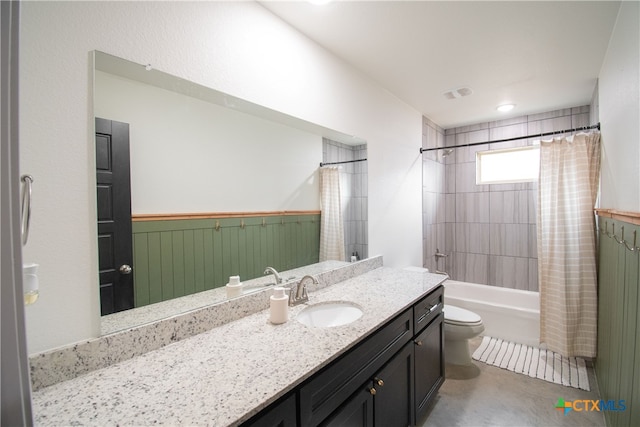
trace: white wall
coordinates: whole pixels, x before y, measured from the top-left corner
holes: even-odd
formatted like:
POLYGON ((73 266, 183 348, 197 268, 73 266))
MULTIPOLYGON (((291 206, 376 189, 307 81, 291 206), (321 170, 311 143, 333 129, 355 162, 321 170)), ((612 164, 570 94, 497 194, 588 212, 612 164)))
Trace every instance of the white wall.
POLYGON ((383 254, 387 266, 421 265, 421 125, 421 115, 285 24, 256 3, 242 2, 23 2, 21 12, 20 101, 21 173, 31 173, 35 179, 32 229, 23 259, 40 263, 41 291, 39 302, 26 308, 29 352, 33 353, 96 336, 99 330, 95 209, 95 176, 91 51, 97 49, 168 73, 326 127, 363 138, 368 144, 369 200, 369 234, 370 254, 383 254))
POLYGON ((617 20, 599 76, 599 115, 602 128, 603 153, 601 175, 601 194, 600 207, 628 211, 640 212, 640 28, 640 3, 636 1, 623 1, 621 5, 617 20))
POLYGON ((199 213, 204 212, 245 212, 320 209, 318 174, 318 166, 322 159, 322 137, 204 101, 102 72, 95 71, 95 116, 130 123, 131 194, 133 214, 199 213))

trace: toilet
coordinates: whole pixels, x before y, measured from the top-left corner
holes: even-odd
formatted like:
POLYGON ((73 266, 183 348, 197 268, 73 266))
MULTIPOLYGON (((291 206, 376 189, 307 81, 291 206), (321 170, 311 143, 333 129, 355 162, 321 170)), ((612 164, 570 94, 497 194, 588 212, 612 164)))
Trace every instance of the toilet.
MULTIPOLYGON (((480 316, 472 311, 455 306, 446 304, 446 285, 445 287, 444 322, 445 346, 445 362, 449 364, 466 366, 472 365, 472 361, 469 346, 469 340, 481 334, 485 330, 484 325, 480 316)), ((421 267, 410 266, 403 269, 410 271, 428 273, 428 269, 421 267)))
MULTIPOLYGON (((472 311, 451 305, 445 304, 443 309, 444 314, 445 354, 445 359, 446 363, 456 365, 471 365, 472 361, 469 346, 469 340, 481 334, 485 330, 484 325, 480 316, 472 311)), ((445 302, 446 300, 446 289, 445 291, 445 302)))

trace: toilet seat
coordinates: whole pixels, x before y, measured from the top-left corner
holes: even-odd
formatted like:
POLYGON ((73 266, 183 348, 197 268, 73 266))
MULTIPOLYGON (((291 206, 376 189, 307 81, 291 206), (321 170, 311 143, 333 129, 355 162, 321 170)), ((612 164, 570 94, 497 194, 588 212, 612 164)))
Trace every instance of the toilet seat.
POLYGON ((465 326, 477 326, 482 324, 482 320, 479 315, 471 311, 455 306, 445 304, 443 310, 445 314, 445 323, 452 325, 465 326))

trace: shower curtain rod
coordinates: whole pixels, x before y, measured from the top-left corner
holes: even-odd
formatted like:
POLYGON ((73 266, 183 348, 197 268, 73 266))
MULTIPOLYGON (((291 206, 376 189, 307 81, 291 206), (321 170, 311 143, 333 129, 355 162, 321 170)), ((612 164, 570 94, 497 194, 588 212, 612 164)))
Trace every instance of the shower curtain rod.
POLYGON ((481 145, 505 142, 514 141, 523 139, 536 138, 558 134, 569 133, 588 130, 592 129, 596 129, 600 130, 600 122, 599 124, 588 126, 543 133, 525 136, 482 142, 473 143, 451 146, 440 147, 430 148, 420 148, 420 153, 438 150, 442 150, 460 148, 481 145))
POLYGON ((320 167, 322 167, 328 165, 342 164, 349 163, 353 163, 357 162, 366 161, 367 160, 365 157, 364 159, 352 160, 347 161, 331 162, 324 162, 326 163, 320 162, 320 167))

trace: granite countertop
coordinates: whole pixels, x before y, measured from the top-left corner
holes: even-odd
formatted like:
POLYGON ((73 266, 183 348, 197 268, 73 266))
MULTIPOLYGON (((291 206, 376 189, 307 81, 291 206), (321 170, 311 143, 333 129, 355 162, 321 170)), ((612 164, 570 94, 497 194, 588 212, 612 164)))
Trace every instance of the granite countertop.
POLYGON ((444 280, 445 276, 382 267, 309 294, 309 303, 290 308, 288 323, 273 326, 268 320, 269 310, 262 311, 126 361, 39 390, 32 395, 35 424, 40 425, 146 425, 152 424, 229 426, 243 422, 282 396, 412 304, 444 280), (297 322, 294 317, 308 305, 329 301, 350 301, 359 305, 364 312, 361 318, 347 325, 330 328, 312 328, 297 322))

